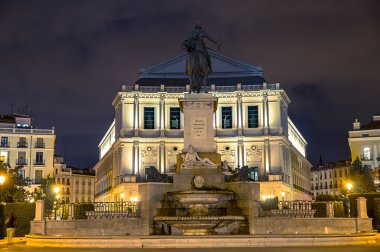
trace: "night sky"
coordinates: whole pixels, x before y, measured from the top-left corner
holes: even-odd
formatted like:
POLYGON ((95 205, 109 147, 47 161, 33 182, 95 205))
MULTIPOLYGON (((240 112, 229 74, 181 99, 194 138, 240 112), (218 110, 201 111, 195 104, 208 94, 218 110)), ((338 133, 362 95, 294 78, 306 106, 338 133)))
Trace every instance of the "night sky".
POLYGON ((308 158, 313 164, 317 162, 320 149, 326 162, 349 158, 347 136, 355 117, 364 122, 370 122, 372 115, 380 112, 380 1, 214 1, 4 1, 0 1, 0 114, 9 114, 11 102, 15 111, 28 103, 32 103, 33 116, 39 128, 55 127, 57 136, 56 153, 65 156, 68 164, 81 167, 94 165, 98 158, 98 144, 113 119, 112 101, 122 84, 133 84, 137 79, 139 69, 160 63, 181 53, 180 44, 193 28, 196 20, 201 20, 203 27, 214 38, 224 37, 221 54, 264 68, 264 76, 269 83, 280 82, 290 98, 289 115, 308 142, 308 158))

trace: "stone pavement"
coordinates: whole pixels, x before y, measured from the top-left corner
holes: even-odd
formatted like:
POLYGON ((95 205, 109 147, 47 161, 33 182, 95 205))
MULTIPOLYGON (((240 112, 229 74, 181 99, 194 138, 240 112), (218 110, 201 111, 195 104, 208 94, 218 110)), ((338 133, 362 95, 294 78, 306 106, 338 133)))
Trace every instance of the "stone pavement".
MULTIPOLYGON (((12 244, 19 244, 26 243, 26 238, 24 237, 14 237, 12 240, 12 244)), ((8 241, 6 237, 4 239, 0 239, 0 245, 8 245, 8 241)))

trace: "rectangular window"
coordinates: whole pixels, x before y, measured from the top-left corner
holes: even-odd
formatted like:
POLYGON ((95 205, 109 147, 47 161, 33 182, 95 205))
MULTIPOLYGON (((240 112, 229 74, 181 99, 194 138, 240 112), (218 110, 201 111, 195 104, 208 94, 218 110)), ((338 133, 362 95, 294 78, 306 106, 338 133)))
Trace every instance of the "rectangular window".
POLYGON ((363 147, 362 150, 362 160, 372 160, 371 154, 371 150, 370 147, 363 147))
POLYGON ((44 164, 43 153, 44 152, 36 152, 36 157, 35 164, 38 165, 42 165, 44 164))
POLYGON ((34 147, 39 148, 44 148, 45 147, 44 144, 43 138, 37 138, 36 146, 34 147))
POLYGON ((26 157, 26 153, 25 151, 22 151, 18 152, 18 158, 16 162, 16 165, 26 165, 27 163, 26 157))
POLYGON ((2 163, 7 164, 9 160, 8 159, 8 152, 6 151, 0 151, 0 162, 4 162, 2 163))
POLYGON ((154 107, 144 107, 144 129, 154 129, 155 119, 154 111, 154 107))
POLYGON ((9 147, 8 137, 1 137, 0 147, 9 147))
POLYGON ((180 108, 176 107, 171 107, 170 110, 170 129, 180 129, 180 108))
POLYGON ((35 175, 34 182, 37 184, 41 184, 43 178, 42 174, 42 170, 35 170, 35 175))
POLYGON ((248 128, 258 128, 258 106, 248 106, 248 128))
POLYGON ((224 129, 228 129, 232 128, 232 107, 222 107, 222 128, 224 129))
POLYGON ((26 137, 20 137, 19 140, 18 144, 18 148, 27 148, 27 144, 26 137))

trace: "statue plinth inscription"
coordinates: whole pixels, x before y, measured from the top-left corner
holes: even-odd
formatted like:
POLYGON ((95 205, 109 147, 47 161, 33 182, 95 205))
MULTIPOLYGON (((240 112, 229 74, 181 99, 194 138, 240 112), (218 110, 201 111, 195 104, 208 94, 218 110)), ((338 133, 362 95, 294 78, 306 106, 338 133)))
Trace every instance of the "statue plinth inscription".
POLYGON ((213 117, 215 110, 216 112, 218 98, 211 96, 213 95, 208 93, 204 93, 196 94, 191 93, 189 94, 185 94, 184 97, 179 99, 179 102, 181 110, 184 114, 184 146, 187 147, 191 144, 198 152, 214 152, 214 136, 213 117))
POLYGON ((194 117, 192 118, 191 119, 191 139, 203 139, 207 138, 207 118, 205 117, 194 117))

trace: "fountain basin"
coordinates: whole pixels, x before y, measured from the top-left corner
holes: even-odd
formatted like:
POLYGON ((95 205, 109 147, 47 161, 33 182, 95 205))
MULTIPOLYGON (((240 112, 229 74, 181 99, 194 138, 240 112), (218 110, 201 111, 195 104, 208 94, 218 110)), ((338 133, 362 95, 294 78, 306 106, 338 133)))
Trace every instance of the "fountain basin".
POLYGON ((170 225, 173 233, 187 235, 201 235, 224 234, 228 234, 232 232, 234 228, 239 227, 240 223, 245 220, 244 216, 181 216, 183 217, 175 216, 157 216, 153 219, 159 223, 164 223, 170 225))

